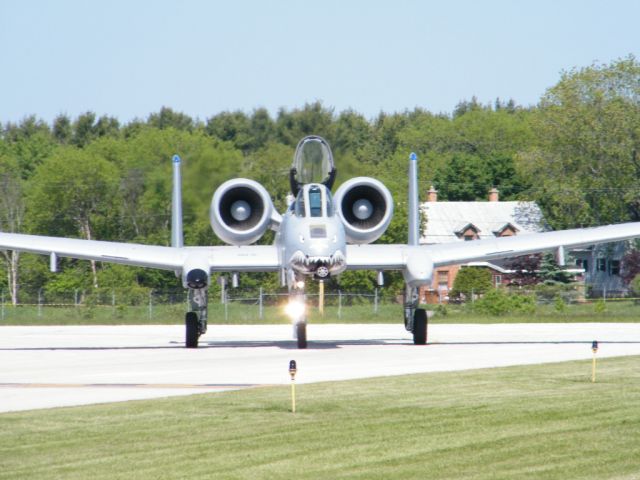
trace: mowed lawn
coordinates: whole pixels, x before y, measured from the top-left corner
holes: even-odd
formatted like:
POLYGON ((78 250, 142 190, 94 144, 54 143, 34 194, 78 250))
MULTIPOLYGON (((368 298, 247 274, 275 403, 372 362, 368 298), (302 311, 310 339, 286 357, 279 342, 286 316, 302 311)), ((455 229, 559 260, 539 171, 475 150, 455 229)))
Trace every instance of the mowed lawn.
POLYGON ((290 413, 290 389, 285 386, 159 400, 4 414, 0 415, 0 479, 279 479, 336 478, 523 479, 640 479, 640 356, 600 360, 597 383, 590 382, 591 362, 585 361, 546 365, 405 376, 356 381, 298 385, 298 413, 290 413))

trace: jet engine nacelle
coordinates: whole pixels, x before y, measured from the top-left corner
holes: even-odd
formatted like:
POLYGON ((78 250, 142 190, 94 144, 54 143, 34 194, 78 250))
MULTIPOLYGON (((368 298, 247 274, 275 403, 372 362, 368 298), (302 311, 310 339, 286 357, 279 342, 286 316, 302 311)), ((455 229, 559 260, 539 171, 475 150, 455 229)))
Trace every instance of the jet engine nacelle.
POLYGON ((354 244, 366 244, 377 240, 386 230, 393 216, 393 199, 390 192, 380 181, 366 177, 356 177, 342 184, 338 189, 334 197, 334 203, 338 213, 344 225, 347 242, 354 244))
POLYGON ((226 181, 214 193, 210 209, 210 219, 211 225, 216 235, 225 242, 232 245, 247 245, 253 243, 259 239, 271 225, 274 215, 274 207, 269 194, 263 186, 252 180, 239 178, 226 181))

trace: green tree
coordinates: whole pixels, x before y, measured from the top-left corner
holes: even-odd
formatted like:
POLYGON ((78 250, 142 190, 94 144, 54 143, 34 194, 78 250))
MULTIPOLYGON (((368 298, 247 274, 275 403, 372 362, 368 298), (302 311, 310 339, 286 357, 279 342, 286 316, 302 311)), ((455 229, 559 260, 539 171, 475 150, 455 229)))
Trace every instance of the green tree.
POLYGON ((183 113, 177 112, 168 107, 163 106, 159 113, 153 113, 148 117, 147 124, 152 127, 162 129, 172 128, 177 130, 194 131, 195 123, 191 117, 183 113))
POLYGON ((290 146, 295 147, 300 140, 305 136, 310 135, 318 135, 324 137, 330 144, 333 143, 334 126, 333 125, 333 109, 327 108, 322 105, 322 102, 317 101, 310 104, 305 104, 303 108, 290 111, 282 108, 278 113, 276 124, 276 132, 278 140, 283 143, 290 146))
MULTIPOLYGON (((21 179, 18 163, 14 158, 0 154, 0 231, 7 232, 22 232, 25 210, 24 191, 24 185, 25 181, 21 179)), ((0 257, 5 265, 7 274, 6 278, 11 300, 14 305, 18 304, 19 284, 19 268, 20 252, 1 250, 0 257)))
POLYGON ((546 283, 561 283, 566 284, 572 282, 574 278, 572 274, 562 267, 558 265, 557 261, 552 253, 545 253, 542 257, 539 269, 539 277, 546 283))
POLYGON ((485 293, 492 288, 491 277, 491 273, 487 268, 475 267, 463 267, 458 272, 455 279, 453 287, 450 293, 450 297, 459 299, 463 297, 470 299, 474 295, 480 295, 485 293))
POLYGON ((552 227, 561 228, 594 225, 640 219, 640 161, 637 153, 640 149, 640 65, 633 56, 624 59, 605 64, 564 72, 560 81, 546 92, 533 119, 532 124, 536 137, 536 143, 520 155, 519 168, 530 178, 536 178, 530 193, 541 204, 552 227))
MULTIPOLYGON (((250 151, 254 146, 255 137, 253 136, 252 123, 245 113, 241 111, 223 112, 208 119, 205 129, 208 134, 217 138, 220 140, 232 143, 237 148, 245 152, 250 151)), ((265 121, 264 116, 262 116, 262 126, 266 130, 270 129, 265 121)), ((257 119, 255 127, 258 127, 261 121, 257 119)))
POLYGON ((442 171, 436 174, 435 183, 439 192, 439 196, 442 200, 453 201, 473 201, 485 199, 492 184, 489 172, 483 159, 473 154, 461 153, 455 153, 442 171))
POLYGON ((53 136, 57 142, 62 144, 66 144, 70 143, 73 134, 71 121, 69 117, 64 114, 60 114, 54 119, 52 132, 53 136))
MULTIPOLYGON (((113 205, 118 205, 118 171, 115 166, 100 156, 72 147, 66 147, 59 150, 39 166, 30 183, 30 190, 28 196, 28 218, 34 232, 48 235, 69 236, 78 236, 89 240, 97 238, 107 239, 108 235, 99 235, 109 230, 115 219, 113 205)), ((97 286, 97 272, 95 262, 92 263, 94 285, 97 286)))

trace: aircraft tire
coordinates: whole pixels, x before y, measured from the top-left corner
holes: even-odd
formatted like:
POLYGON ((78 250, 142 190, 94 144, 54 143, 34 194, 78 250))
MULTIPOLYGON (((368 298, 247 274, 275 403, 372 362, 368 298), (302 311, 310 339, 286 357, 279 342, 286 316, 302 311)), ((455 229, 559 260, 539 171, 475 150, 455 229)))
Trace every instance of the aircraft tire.
POLYGON ((413 339, 415 345, 425 345, 427 342, 427 317, 426 310, 420 308, 415 310, 414 315, 414 320, 413 339))
POLYGON ((199 330, 199 324, 197 314, 196 312, 187 312, 185 317, 185 321, 186 337, 185 342, 186 348, 198 348, 199 330))
POLYGON ((307 322, 300 322, 296 324, 296 331, 297 345, 298 349, 307 349, 307 334, 306 330, 307 322))

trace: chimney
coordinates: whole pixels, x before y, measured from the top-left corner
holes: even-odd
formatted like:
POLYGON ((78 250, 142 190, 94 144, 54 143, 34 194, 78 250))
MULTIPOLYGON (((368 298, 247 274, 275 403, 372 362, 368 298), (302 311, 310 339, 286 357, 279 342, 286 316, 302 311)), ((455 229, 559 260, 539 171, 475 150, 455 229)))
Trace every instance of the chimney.
POLYGON ((498 202, 499 200, 499 192, 494 186, 489 192, 488 201, 491 202, 498 202))
POLYGON ((437 202, 437 195, 438 191, 436 190, 435 189, 433 185, 432 184, 428 192, 427 193, 427 202, 437 202))

